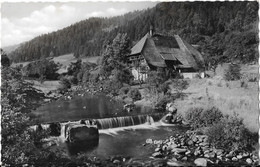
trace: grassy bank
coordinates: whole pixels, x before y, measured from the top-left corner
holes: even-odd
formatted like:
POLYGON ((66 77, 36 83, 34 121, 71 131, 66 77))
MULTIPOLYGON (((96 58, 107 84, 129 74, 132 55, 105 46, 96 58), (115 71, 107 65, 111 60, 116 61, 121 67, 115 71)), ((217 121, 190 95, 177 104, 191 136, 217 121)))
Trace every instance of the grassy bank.
POLYGON ((178 108, 178 112, 184 114, 189 108, 199 106, 215 106, 219 108, 223 113, 223 114, 227 114, 231 115, 235 113, 239 114, 239 117, 243 118, 246 126, 252 131, 257 132, 258 130, 258 82, 247 82, 248 87, 241 87, 241 81, 235 81, 227 82, 217 77, 214 78, 206 79, 198 79, 190 80, 190 85, 188 89, 184 90, 185 95, 183 99, 177 99, 175 102, 176 107, 178 108))

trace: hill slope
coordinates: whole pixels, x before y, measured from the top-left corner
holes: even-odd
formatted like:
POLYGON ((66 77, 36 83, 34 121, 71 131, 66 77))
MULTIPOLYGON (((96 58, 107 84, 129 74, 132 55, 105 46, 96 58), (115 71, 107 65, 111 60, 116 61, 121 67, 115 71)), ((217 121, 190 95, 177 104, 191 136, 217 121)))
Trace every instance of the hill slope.
POLYGON ((213 64, 217 62, 226 62, 236 60, 244 62, 250 62, 258 60, 258 53, 257 49, 258 43, 258 29, 257 25, 258 21, 258 2, 168 2, 163 3, 159 3, 156 7, 142 11, 137 11, 120 16, 111 18, 91 18, 74 24, 61 30, 52 33, 39 36, 30 41, 23 44, 10 55, 15 62, 24 61, 36 60, 40 58, 52 56, 58 56, 64 54, 73 53, 77 57, 101 56, 102 52, 103 46, 113 39, 118 32, 127 32, 129 37, 133 44, 149 31, 150 25, 153 25, 154 29, 159 32, 173 34, 178 34, 187 41, 193 44, 199 44, 203 55, 207 62, 213 64))

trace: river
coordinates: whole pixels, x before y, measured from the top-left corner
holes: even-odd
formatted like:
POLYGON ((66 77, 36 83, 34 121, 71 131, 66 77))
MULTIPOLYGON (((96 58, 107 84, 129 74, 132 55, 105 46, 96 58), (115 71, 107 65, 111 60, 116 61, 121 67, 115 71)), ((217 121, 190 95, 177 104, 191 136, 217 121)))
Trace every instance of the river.
MULTIPOLYGON (((121 121, 129 120, 127 119, 131 117, 133 124, 130 124, 125 127, 107 128, 99 129, 99 141, 94 143, 87 143, 78 145, 68 145, 68 143, 60 142, 58 146, 70 156, 72 156, 80 152, 84 152, 91 157, 97 156, 95 157, 105 158, 109 156, 114 156, 118 155, 123 156, 128 156, 139 159, 146 159, 150 157, 155 148, 147 147, 142 146, 148 138, 155 140, 162 140, 169 136, 186 131, 185 127, 177 126, 162 126, 159 122, 158 116, 162 117, 163 113, 156 113, 153 109, 139 107, 133 112, 129 113, 123 111, 123 104, 103 95, 88 95, 83 97, 76 97, 70 100, 60 100, 45 104, 37 109, 35 113, 41 123, 52 122, 59 122, 92 119, 103 120, 99 122, 103 124, 104 118, 111 119, 117 119, 121 121), (152 115, 149 123, 146 123, 146 114, 152 115)), ((119 126, 126 125, 123 121, 119 126)))

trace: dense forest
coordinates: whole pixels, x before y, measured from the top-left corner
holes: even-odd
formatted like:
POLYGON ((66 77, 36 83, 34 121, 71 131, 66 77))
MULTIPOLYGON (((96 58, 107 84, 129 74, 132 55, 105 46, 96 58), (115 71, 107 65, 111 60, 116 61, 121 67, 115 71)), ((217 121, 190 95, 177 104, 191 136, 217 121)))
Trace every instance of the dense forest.
POLYGON ((73 52, 75 57, 79 57, 100 56, 104 50, 105 46, 119 33, 127 33, 133 45, 143 36, 147 33, 152 24, 156 32, 171 34, 178 34, 188 42, 192 44, 196 44, 200 45, 200 50, 206 61, 212 64, 222 62, 229 62, 234 60, 238 60, 244 63, 253 62, 258 59, 258 52, 257 48, 258 44, 258 2, 165 2, 157 4, 154 8, 128 13, 124 15, 110 18, 91 18, 74 24, 58 31, 39 36, 23 44, 9 55, 14 62, 19 62, 37 60, 41 58, 57 56, 73 52))

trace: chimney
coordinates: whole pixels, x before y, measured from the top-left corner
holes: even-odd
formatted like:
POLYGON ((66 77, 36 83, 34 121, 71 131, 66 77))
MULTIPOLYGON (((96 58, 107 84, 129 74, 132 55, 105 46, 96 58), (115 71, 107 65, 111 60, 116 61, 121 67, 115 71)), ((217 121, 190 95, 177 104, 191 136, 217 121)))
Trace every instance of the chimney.
POLYGON ((151 37, 153 34, 153 27, 154 26, 150 25, 150 30, 149 33, 151 37))

